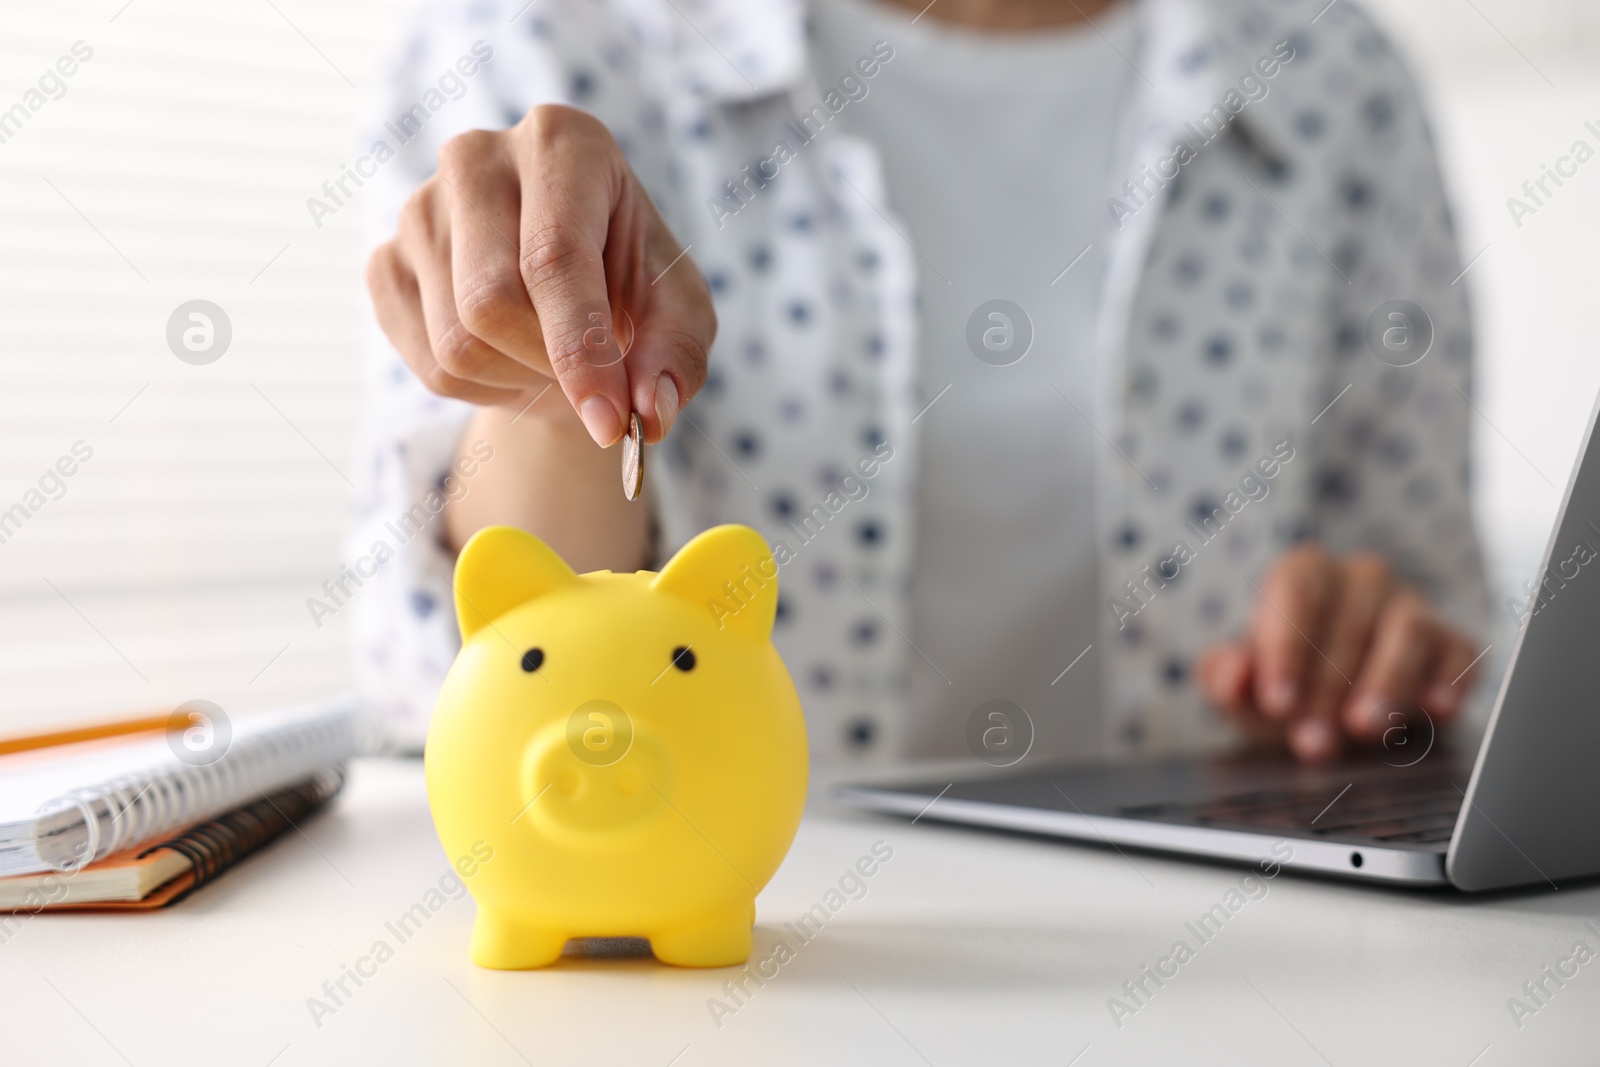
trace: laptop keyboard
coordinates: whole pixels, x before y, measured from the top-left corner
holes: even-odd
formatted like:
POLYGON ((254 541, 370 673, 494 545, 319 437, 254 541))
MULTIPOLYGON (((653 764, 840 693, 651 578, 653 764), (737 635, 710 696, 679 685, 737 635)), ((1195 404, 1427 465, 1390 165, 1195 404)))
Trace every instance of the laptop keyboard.
POLYGON ((1450 781, 1414 783, 1409 789, 1396 790, 1393 782, 1353 783, 1340 794, 1339 789, 1295 787, 1264 789, 1219 796, 1195 802, 1169 802, 1123 807, 1117 814, 1137 819, 1257 832, 1265 829, 1279 832, 1294 831, 1298 835, 1364 839, 1401 844, 1429 845, 1449 842, 1463 798, 1450 781))

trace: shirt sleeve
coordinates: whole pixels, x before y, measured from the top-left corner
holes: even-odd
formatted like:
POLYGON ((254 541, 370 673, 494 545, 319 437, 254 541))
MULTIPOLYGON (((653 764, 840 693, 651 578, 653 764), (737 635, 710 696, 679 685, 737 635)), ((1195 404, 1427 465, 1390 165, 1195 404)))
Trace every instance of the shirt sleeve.
MULTIPOLYGON (((472 413, 472 405, 430 394, 383 335, 368 303, 365 326, 365 411, 358 446, 357 491, 345 547, 345 566, 362 584, 352 598, 351 630, 358 686, 387 728, 391 741, 402 750, 421 750, 429 713, 458 645, 451 600, 452 555, 443 543, 443 511, 447 498, 471 484, 449 474, 459 439, 472 413)), ((421 12, 366 120, 354 170, 377 170, 363 188, 367 251, 394 236, 399 210, 413 189, 432 173, 439 146, 452 135, 475 127, 502 128, 508 121, 490 71, 503 57, 488 41, 492 34, 437 4, 421 12)))
POLYGON ((1364 57, 1376 71, 1362 100, 1337 185, 1342 224, 1326 254, 1347 281, 1332 304, 1333 354, 1318 385, 1324 407, 1315 424, 1314 516, 1317 536, 1334 552, 1378 551, 1389 559, 1403 579, 1419 587, 1447 620, 1482 644, 1490 638, 1489 597, 1471 503, 1470 439, 1478 414, 1473 402, 1473 350, 1468 285, 1432 137, 1412 80, 1386 45, 1373 42, 1364 57))

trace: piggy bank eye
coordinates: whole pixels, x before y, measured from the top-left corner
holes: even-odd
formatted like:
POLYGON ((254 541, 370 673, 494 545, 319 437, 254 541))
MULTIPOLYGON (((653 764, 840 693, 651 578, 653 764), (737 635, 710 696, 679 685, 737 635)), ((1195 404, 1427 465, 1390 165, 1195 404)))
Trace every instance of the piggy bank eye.
POLYGON ((544 654, 542 649, 535 647, 527 650, 523 655, 521 661, 521 666, 524 671, 531 673, 537 671, 544 661, 544 654))
POLYGON ((685 646, 680 646, 674 650, 672 658, 672 665, 685 672, 692 670, 696 664, 696 659, 691 649, 685 646))

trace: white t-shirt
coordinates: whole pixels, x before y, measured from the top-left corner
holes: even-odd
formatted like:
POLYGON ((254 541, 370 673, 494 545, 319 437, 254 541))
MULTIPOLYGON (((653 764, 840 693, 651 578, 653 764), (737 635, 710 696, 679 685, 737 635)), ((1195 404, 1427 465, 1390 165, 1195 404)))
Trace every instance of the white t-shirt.
POLYGON ((884 163, 890 214, 920 256, 919 376, 925 409, 915 422, 921 443, 912 616, 912 755, 964 754, 969 716, 990 700, 1009 700, 1027 711, 1036 732, 1034 756, 1090 752, 1100 744, 1098 656, 1087 650, 1098 634, 1093 475, 1095 362, 1093 348, 1102 278, 1106 192, 1122 106, 1132 91, 1135 28, 1133 4, 1121 3, 1088 23, 1029 33, 978 34, 862 0, 816 0, 813 11, 813 70, 820 84, 834 83, 874 41, 886 40, 896 51, 863 98, 842 113, 843 128, 875 145, 884 163))

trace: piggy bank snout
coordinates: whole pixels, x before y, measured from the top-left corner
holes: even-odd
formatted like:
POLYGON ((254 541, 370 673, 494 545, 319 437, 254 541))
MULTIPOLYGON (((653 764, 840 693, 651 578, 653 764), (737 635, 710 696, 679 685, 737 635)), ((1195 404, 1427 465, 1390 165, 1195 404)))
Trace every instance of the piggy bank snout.
POLYGON ((544 730, 530 742, 525 764, 530 772, 523 788, 531 799, 530 814, 547 829, 582 833, 624 829, 653 819, 667 807, 666 797, 673 770, 666 749, 652 731, 642 727, 617 704, 604 700, 590 700, 575 708, 560 731, 544 730))

